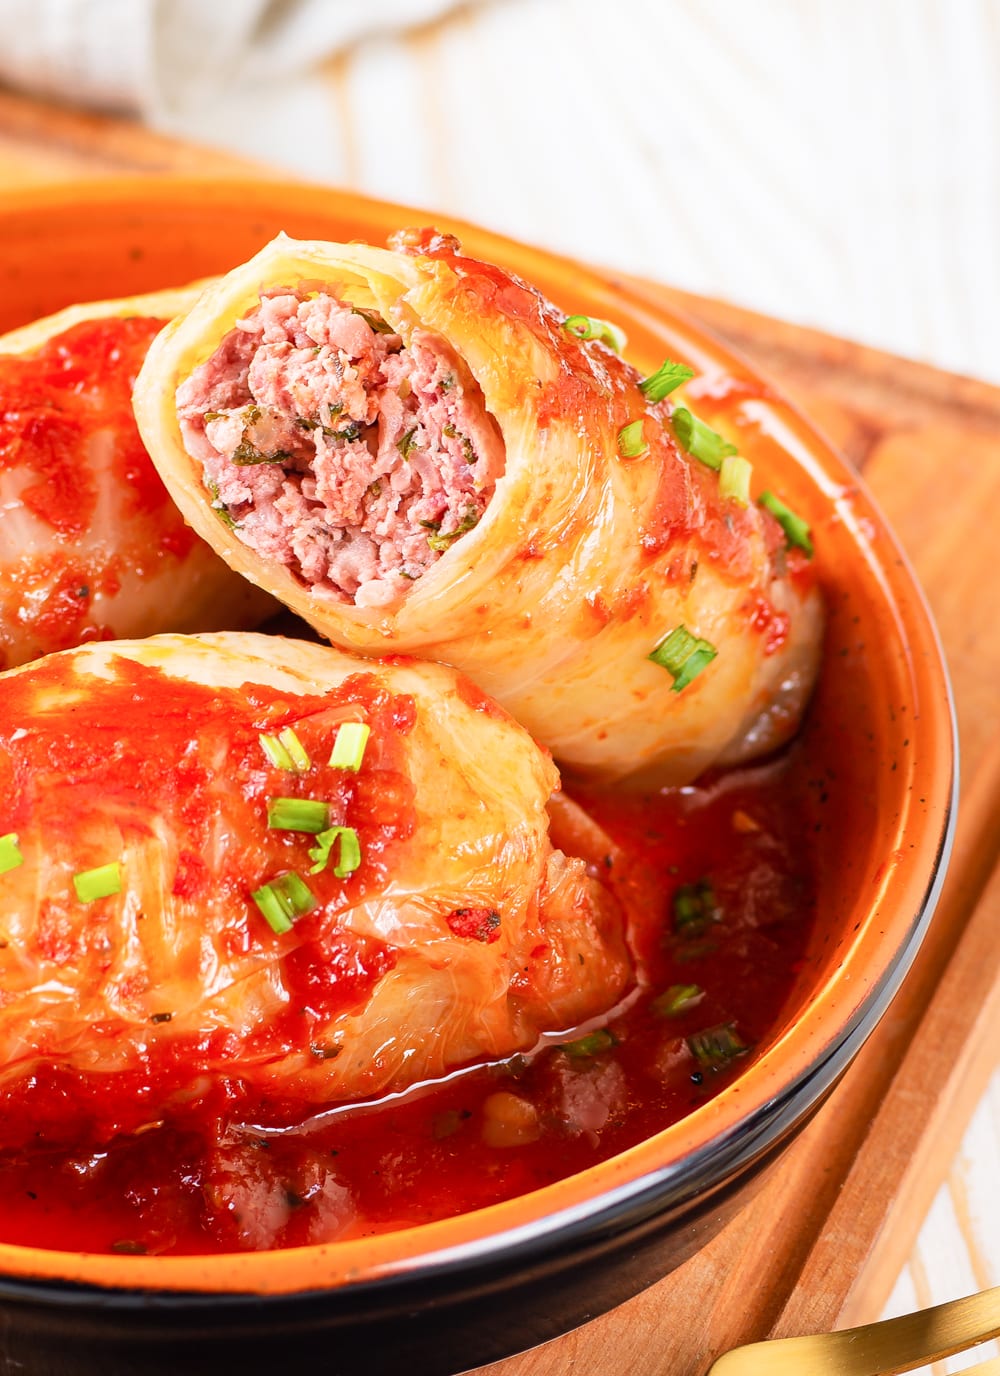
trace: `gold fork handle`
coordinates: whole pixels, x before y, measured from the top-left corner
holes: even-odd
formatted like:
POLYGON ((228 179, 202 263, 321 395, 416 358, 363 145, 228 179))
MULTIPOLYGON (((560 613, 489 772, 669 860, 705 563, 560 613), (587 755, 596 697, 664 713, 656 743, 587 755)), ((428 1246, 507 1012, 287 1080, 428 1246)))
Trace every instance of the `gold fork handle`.
MULTIPOLYGON (((893 1376, 943 1358, 1000 1335, 1000 1286, 987 1291, 912 1314, 826 1335, 782 1339, 748 1345, 723 1355, 712 1366, 710 1376, 835 1376, 893 1376)), ((995 1376, 1000 1370, 1000 1361, 992 1361, 977 1369, 995 1376)))

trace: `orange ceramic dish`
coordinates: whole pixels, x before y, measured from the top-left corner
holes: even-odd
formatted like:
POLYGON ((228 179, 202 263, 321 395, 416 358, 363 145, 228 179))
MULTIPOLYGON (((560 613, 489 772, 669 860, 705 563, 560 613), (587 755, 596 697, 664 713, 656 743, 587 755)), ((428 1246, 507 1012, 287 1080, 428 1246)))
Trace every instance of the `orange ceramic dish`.
MULTIPOLYGON (((167 1369, 182 1341, 189 1370, 219 1370, 222 1350, 246 1371, 267 1370, 279 1352, 306 1356, 336 1350, 343 1369, 390 1370, 406 1357, 413 1371, 458 1370, 552 1336, 625 1297, 685 1257, 694 1217, 715 1218, 816 1107, 876 1023, 915 954, 943 877, 955 788, 953 725, 949 691, 936 636, 912 573, 855 473, 752 371, 685 318, 651 306, 634 289, 562 259, 444 220, 471 252, 509 268, 538 285, 561 309, 617 321, 628 333, 630 359, 649 373, 667 356, 689 363, 699 376, 687 391, 705 421, 740 435, 741 447, 813 527, 827 615, 824 668, 804 733, 812 769, 825 778, 824 844, 818 858, 819 914, 815 935, 775 1035, 735 1081, 681 1122, 598 1166, 497 1206, 401 1232, 275 1253, 172 1258, 85 1255, 0 1245, 0 1300, 23 1353, 53 1350, 73 1332, 117 1344, 147 1370, 167 1369)), ((139 292, 227 270, 282 230, 299 237, 381 242, 401 224, 419 222, 412 211, 306 186, 168 181, 98 183, 8 196, 0 215, 0 330, 79 300, 139 292)))

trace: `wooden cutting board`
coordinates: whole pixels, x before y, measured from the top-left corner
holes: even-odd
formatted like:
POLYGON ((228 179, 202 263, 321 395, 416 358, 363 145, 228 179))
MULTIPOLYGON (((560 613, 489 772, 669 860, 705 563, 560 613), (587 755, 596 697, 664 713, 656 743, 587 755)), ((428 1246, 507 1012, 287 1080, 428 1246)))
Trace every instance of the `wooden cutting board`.
MULTIPOLYGON (((716 1355, 734 1345, 766 1336, 820 1331, 878 1317, 998 1058, 1000 1015, 1000 728, 1000 390, 725 304, 642 282, 649 300, 685 308, 749 357, 804 409, 862 471, 910 555, 938 622, 954 681, 962 756, 963 788, 956 847, 940 908, 921 956, 886 1018, 828 1104, 780 1162, 753 1203, 685 1266, 634 1300, 546 1347, 483 1370, 491 1376, 586 1376, 699 1376, 716 1355)), ((79 114, 0 93, 0 189, 107 174, 177 172, 246 175, 248 164, 223 154, 175 143, 128 123, 79 114)))

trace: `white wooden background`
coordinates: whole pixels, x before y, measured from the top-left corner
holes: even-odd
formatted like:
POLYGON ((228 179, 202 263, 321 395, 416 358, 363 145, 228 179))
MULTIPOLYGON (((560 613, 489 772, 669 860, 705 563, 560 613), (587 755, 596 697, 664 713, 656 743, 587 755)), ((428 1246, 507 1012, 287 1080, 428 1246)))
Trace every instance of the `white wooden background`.
MULTIPOLYGON (((149 117, 158 127, 385 198, 446 210, 529 241, 825 329, 1000 383, 1000 0, 480 0, 403 36, 368 40, 298 79, 228 83, 183 110, 154 108, 149 117)), ((980 1107, 891 1300, 897 1313, 1000 1282, 1000 1074, 980 1107)))

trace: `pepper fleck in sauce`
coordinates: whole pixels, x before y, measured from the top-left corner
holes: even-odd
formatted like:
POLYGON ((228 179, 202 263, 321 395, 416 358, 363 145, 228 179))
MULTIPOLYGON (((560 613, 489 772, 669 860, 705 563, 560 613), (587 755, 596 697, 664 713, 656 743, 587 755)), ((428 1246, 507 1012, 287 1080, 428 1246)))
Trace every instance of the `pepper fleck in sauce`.
MULTIPOLYGON (((302 1031, 281 1018, 240 1039, 220 1032, 173 1040, 118 1079, 118 1093, 88 1100, 85 1078, 54 1070, 4 1090, 0 1113, 8 1148, 0 1154, 4 1241, 64 1249, 176 1254, 302 1245, 418 1224, 503 1200, 575 1172, 630 1146, 692 1110, 725 1085, 776 1027, 810 934, 813 893, 795 747, 771 764, 649 797, 582 791, 575 796, 612 840, 608 856, 595 867, 629 913, 640 986, 606 1024, 501 1064, 475 1067, 379 1103, 293 1108, 241 1085, 241 1057, 276 1051, 302 1031), (45 1134, 69 1108, 81 1131, 73 1144, 45 1134), (113 1119, 120 1131, 109 1143, 105 1131, 113 1119)), ((27 735, 9 730, 26 704, 4 701, 0 729, 13 769, 0 783, 12 797, 12 826, 67 807, 66 780, 101 775, 101 797, 113 800, 123 827, 147 825, 142 802, 153 795, 181 836, 173 888, 192 896, 222 882, 250 886, 267 877, 303 840, 250 827, 237 873, 213 877, 202 860, 205 828, 239 821, 275 788, 258 737, 292 724, 306 751, 319 759, 332 718, 370 721, 373 745, 359 776, 330 770, 309 784, 363 840, 364 864, 347 882, 310 876, 319 897, 347 905, 385 877, 394 842, 414 821, 401 754, 414 717, 408 700, 379 690, 373 676, 357 675, 331 698, 290 699, 262 687, 240 695, 187 683, 159 700, 162 729, 123 775, 103 701, 90 717, 83 697, 68 728, 36 711, 27 735), (225 795, 221 799, 199 780, 218 765, 224 751, 225 795)), ((347 939, 334 926, 312 932, 309 915, 298 922, 290 980, 305 1006, 363 998, 395 959, 391 948, 347 939)), ((112 685, 117 733, 125 733, 155 671, 125 662, 112 685)), ((238 961, 246 943, 280 943, 253 913, 228 932, 238 961)), ((486 943, 495 929, 488 908, 469 908, 452 915, 486 943)), ((296 796, 296 778, 286 772, 280 791, 296 796)), ((318 1045, 313 1054, 337 1056, 338 1047, 318 1045)))

